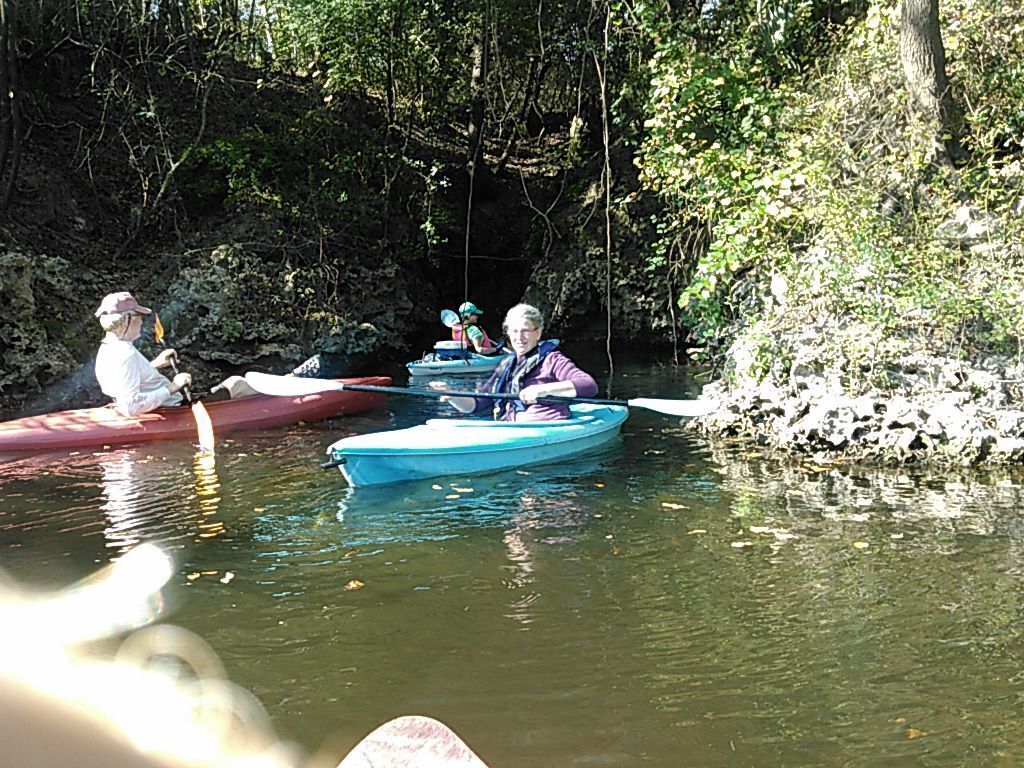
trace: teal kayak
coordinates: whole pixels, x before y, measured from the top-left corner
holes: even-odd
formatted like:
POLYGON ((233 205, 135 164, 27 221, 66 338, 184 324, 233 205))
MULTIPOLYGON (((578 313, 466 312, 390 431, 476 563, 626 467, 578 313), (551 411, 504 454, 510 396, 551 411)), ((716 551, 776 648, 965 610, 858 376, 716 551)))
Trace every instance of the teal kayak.
POLYGON ((332 464, 337 464, 351 486, 377 485, 458 474, 478 474, 556 460, 594 448, 615 437, 628 415, 628 409, 621 406, 573 404, 571 408, 572 418, 558 421, 530 422, 498 422, 481 419, 431 419, 420 425, 405 429, 351 436, 334 443, 326 449, 332 464))

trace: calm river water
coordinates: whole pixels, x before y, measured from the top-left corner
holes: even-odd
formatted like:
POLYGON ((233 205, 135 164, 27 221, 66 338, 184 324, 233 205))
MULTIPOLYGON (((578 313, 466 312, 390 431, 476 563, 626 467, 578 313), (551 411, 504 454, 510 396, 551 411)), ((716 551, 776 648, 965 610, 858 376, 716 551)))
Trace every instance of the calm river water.
MULTIPOLYGON (((748 449, 712 450, 669 417, 634 409, 620 439, 588 457, 482 477, 457 477, 381 489, 348 489, 340 472, 319 469, 325 446, 346 434, 412 425, 447 408, 427 399, 391 397, 383 410, 322 424, 231 436, 220 444, 214 469, 195 466, 191 445, 158 445, 9 462, 0 467, 0 567, 26 586, 60 587, 91 573, 140 541, 161 543, 176 559, 166 620, 195 632, 212 644, 232 679, 265 705, 279 734, 315 752, 325 745, 339 759, 375 726, 402 714, 425 714, 446 722, 493 768, 565 766, 1014 766, 1024 764, 1024 534, 1021 474, 919 473, 781 462, 748 449)), ((698 390, 689 374, 664 367, 616 365, 614 396, 685 396, 698 390)))

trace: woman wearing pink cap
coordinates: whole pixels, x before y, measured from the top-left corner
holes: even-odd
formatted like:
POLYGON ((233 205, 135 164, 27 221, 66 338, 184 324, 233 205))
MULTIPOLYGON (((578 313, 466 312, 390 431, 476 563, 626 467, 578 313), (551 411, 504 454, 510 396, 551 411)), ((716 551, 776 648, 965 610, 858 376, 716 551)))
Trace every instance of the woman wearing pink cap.
POLYGON ((156 370, 170 366, 178 354, 172 349, 165 349, 150 362, 134 346, 133 342, 140 337, 144 316, 152 313, 151 309, 141 306, 131 293, 125 291, 108 294, 101 303, 95 314, 105 332, 95 362, 96 377, 104 394, 112 398, 116 409, 126 417, 134 417, 162 406, 179 404, 182 400, 180 391, 191 384, 192 378, 190 373, 177 373, 170 380, 156 370))

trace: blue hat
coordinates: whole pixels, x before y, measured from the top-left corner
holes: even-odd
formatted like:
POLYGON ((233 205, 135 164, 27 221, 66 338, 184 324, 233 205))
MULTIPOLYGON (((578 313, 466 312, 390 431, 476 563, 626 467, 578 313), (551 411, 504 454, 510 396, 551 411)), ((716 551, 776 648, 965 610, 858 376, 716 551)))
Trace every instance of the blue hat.
POLYGON ((459 316, 465 317, 471 314, 482 315, 483 311, 478 308, 474 303, 467 301, 459 306, 459 316))

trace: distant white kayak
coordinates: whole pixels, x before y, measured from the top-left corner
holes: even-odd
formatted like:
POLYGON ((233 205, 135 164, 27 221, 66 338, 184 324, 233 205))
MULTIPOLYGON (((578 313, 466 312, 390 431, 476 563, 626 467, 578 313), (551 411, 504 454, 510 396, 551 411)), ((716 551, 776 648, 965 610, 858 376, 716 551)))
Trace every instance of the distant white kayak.
POLYGON ((351 436, 335 442, 326 450, 332 461, 338 463, 348 482, 354 486, 376 485, 459 474, 478 474, 557 460, 598 446, 615 437, 628 415, 628 409, 620 406, 585 404, 572 404, 572 418, 558 421, 526 422, 499 422, 482 419, 430 419, 424 424, 405 429, 351 436))
POLYGON ((426 377, 434 377, 488 374, 493 371, 508 353, 501 352, 491 355, 481 355, 466 349, 462 343, 457 341, 439 341, 435 345, 434 351, 426 354, 419 360, 409 362, 406 366, 411 376, 426 377))
POLYGON ((470 353, 469 358, 458 360, 433 360, 423 359, 409 362, 406 366, 411 376, 428 377, 463 375, 490 374, 505 356, 500 354, 487 356, 470 353))

